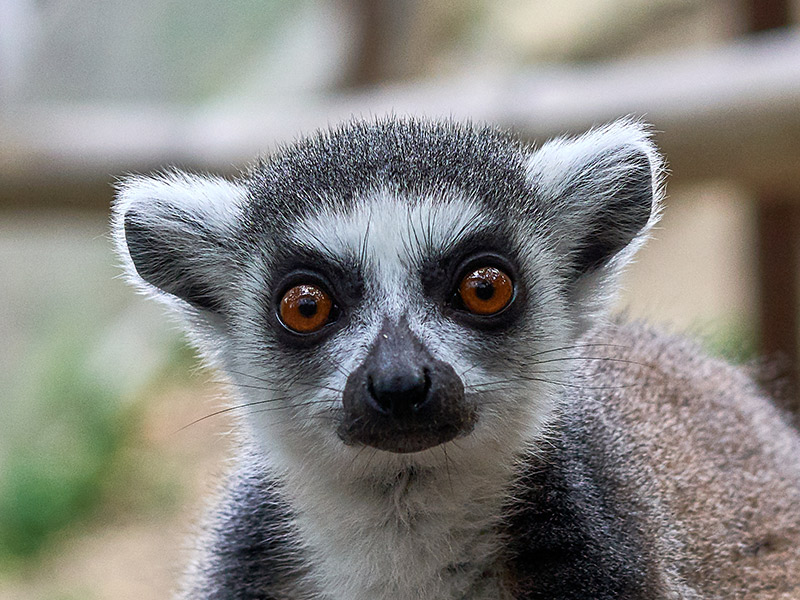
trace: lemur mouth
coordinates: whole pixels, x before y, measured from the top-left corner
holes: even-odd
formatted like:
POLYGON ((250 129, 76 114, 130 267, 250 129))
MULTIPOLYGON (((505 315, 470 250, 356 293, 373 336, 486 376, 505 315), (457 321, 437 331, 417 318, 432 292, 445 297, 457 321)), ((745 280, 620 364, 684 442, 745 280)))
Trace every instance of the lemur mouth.
POLYGON ((394 453, 409 453, 420 452, 469 434, 475 426, 476 418, 472 413, 465 419, 437 426, 426 426, 410 427, 406 424, 389 423, 381 424, 373 422, 366 426, 360 426, 359 422, 342 423, 338 431, 340 437, 347 445, 363 445, 394 453))

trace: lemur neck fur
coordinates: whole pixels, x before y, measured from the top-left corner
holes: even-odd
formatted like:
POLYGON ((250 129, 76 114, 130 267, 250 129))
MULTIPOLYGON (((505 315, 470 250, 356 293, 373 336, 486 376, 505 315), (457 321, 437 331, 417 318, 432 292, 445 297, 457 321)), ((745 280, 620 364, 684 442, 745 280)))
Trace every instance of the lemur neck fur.
POLYGON ((514 456, 506 456, 500 460, 485 448, 461 449, 450 443, 451 448, 439 447, 429 450, 425 460, 380 456, 369 448, 361 452, 351 469, 337 471, 318 467, 312 460, 299 471, 286 473, 283 488, 292 507, 302 543, 309 554, 312 571, 324 598, 347 600, 445 600, 465 597, 495 599, 506 597, 495 563, 501 542, 497 527, 513 476, 514 456))

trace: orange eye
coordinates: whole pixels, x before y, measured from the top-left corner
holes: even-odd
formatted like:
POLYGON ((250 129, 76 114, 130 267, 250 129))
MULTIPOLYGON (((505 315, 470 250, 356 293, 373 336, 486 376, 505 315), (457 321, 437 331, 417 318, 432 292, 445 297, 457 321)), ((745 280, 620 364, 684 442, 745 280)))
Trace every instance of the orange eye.
POLYGON ((308 284, 302 284, 291 288, 284 295, 280 303, 280 317, 283 323, 290 329, 299 333, 310 333, 321 329, 328 321, 332 308, 332 301, 329 295, 317 286, 308 284))
POLYGON ((492 315, 498 313, 510 303, 514 290, 513 284, 509 276, 497 268, 491 267, 483 267, 472 272, 461 281, 458 290, 464 305, 470 312, 480 315, 492 315))

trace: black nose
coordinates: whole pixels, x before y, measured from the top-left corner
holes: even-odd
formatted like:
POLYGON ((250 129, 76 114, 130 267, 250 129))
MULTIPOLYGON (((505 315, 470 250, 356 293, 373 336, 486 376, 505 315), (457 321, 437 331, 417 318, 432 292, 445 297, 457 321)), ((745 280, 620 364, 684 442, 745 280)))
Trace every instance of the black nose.
POLYGON ((385 414, 398 418, 403 418, 421 409, 428 399, 431 386, 431 377, 429 368, 419 367, 415 368, 404 365, 399 369, 389 366, 383 369, 378 368, 369 373, 367 385, 370 398, 376 409, 385 414))
POLYGON ((474 402, 465 398, 463 384, 452 366, 434 357, 410 329, 407 319, 394 323, 385 321, 361 365, 349 375, 342 396, 342 413, 337 433, 346 444, 363 444, 382 450, 401 453, 418 452, 469 433, 478 419, 474 402))

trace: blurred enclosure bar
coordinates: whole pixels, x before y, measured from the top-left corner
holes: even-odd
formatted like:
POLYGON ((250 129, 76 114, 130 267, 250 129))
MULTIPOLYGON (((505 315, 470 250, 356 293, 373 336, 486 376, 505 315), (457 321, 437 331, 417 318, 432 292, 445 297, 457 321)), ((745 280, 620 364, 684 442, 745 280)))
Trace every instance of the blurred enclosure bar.
POLYGON ((63 202, 96 203, 107 198, 83 194, 65 198, 63 184, 109 181, 110 175, 155 168, 177 161, 186 167, 224 171, 301 134, 354 115, 408 114, 464 118, 495 123, 536 139, 583 129, 628 114, 640 115, 653 124, 675 179, 727 178, 793 195, 800 191, 800 31, 792 29, 735 40, 725 47, 599 64, 560 67, 366 88, 360 91, 299 98, 260 107, 201 107, 72 105, 17 107, 14 118, 0 121, 0 201, 4 205, 18 203, 51 205, 63 202), (56 184, 53 196, 35 194, 36 186, 56 184))
POLYGON ((69 205, 107 208, 112 177, 127 172, 147 171, 167 164, 225 173, 297 135, 354 115, 406 114, 463 118, 496 123, 534 139, 583 130, 623 115, 640 115, 654 126, 658 143, 668 158, 672 178, 681 182, 717 179, 734 181, 756 194, 759 230, 762 350, 785 352, 797 365, 797 253, 800 194, 800 30, 790 27, 791 8, 787 0, 750 0, 730 3, 744 15, 743 34, 719 45, 637 57, 501 70, 467 70, 460 75, 423 79, 415 68, 424 59, 415 53, 418 45, 407 41, 425 27, 425 2, 406 0, 338 0, 357 17, 356 53, 341 87, 326 94, 304 94, 259 105, 217 102, 190 106, 146 105, 27 105, 0 112, 0 208, 69 205))
MULTIPOLYGON (((781 353, 789 357, 795 367, 794 378, 796 384, 800 358, 798 347, 798 268, 800 253, 800 191, 781 184, 781 180, 777 179, 759 182, 755 190, 756 198, 756 215, 760 313, 760 350, 766 354, 781 353)), ((792 18, 792 7, 789 0, 748 0, 746 5, 750 31, 754 34, 790 26, 792 18)), ((800 145, 800 130, 795 123, 793 144, 796 149, 800 145)), ((800 161, 795 160, 794 179, 800 177, 800 161)), ((800 398, 795 398, 795 413, 800 409, 800 398)), ((800 54, 796 54, 796 61, 800 64, 800 54)), ((795 115, 799 107, 795 104, 795 115)))

